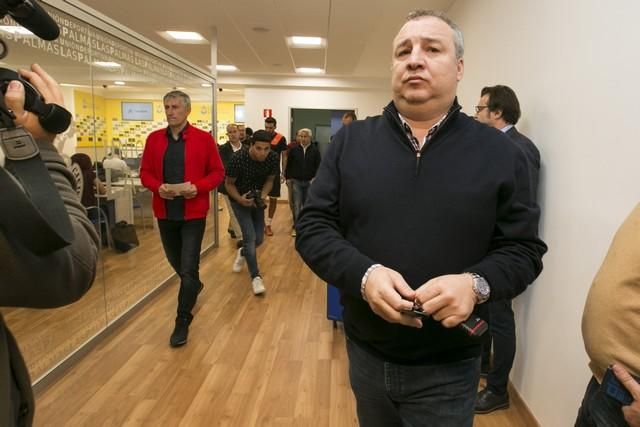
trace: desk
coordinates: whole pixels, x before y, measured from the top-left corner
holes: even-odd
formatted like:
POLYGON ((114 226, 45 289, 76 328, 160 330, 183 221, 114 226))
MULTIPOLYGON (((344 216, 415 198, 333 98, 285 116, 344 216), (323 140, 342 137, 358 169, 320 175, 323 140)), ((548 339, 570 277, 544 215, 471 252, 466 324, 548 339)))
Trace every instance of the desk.
POLYGON ((146 195, 150 196, 152 194, 142 185, 140 177, 127 177, 107 184, 108 193, 116 200, 116 218, 124 218, 117 221, 124 220, 131 224, 135 224, 134 209, 134 199, 138 203, 142 213, 142 220, 144 225, 145 221, 144 212, 148 211, 151 214, 149 218, 151 222, 151 228, 155 228, 155 222, 153 218, 152 209, 151 197, 140 197, 146 195))
POLYGON ((116 188, 108 190, 106 197, 110 201, 115 205, 115 218, 116 222, 125 221, 130 224, 133 224, 133 199, 131 191, 124 187, 116 188))

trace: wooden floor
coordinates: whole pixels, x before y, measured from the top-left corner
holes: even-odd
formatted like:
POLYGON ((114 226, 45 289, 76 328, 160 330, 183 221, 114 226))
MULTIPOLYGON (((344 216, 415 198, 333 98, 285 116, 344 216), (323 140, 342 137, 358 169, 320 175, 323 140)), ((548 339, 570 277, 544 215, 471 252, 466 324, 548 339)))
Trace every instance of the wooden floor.
MULTIPOLYGON (((202 259, 201 277, 206 287, 198 301, 187 345, 175 350, 167 345, 175 314, 177 287, 174 283, 112 335, 99 344, 64 377, 37 396, 35 426, 357 426, 354 398, 349 387, 343 329, 335 329, 325 316, 325 285, 306 268, 293 248, 290 228, 288 206, 280 204, 274 226, 275 236, 269 237, 259 251, 259 261, 267 290, 264 297, 253 297, 246 268, 241 274, 230 273, 235 251, 233 242, 224 234, 220 247, 202 259)), ((526 426, 523 407, 512 405, 511 409, 476 418, 475 427, 526 426)), ((223 230, 227 220, 222 217, 223 230)))

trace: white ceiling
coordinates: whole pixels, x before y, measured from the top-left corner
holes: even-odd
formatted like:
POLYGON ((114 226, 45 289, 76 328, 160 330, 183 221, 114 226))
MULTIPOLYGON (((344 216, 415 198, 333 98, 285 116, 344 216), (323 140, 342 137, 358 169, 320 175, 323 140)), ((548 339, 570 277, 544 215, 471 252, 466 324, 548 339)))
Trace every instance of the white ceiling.
POLYGON ((168 30, 197 31, 210 40, 213 28, 217 28, 218 63, 236 65, 240 71, 235 73, 219 73, 219 82, 224 85, 226 79, 240 85, 243 77, 257 85, 260 78, 265 78, 272 86, 275 76, 295 75, 295 67, 317 67, 326 69, 326 76, 333 78, 386 78, 388 74, 392 39, 409 11, 420 8, 446 10, 457 0, 199 0, 181 1, 119 0, 82 0, 83 3, 202 68, 208 68, 211 63, 210 45, 190 45, 169 43, 156 32, 168 30), (319 36, 327 39, 327 49, 293 49, 288 47, 285 38, 292 35, 319 36), (270 30, 266 32, 254 31, 258 27, 270 30))

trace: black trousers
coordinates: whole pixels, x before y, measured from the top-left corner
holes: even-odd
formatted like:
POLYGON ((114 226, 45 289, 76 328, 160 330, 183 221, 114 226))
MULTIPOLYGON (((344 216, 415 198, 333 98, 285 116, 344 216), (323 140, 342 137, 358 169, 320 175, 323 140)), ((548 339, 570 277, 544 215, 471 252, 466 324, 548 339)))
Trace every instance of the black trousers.
POLYGON ((178 221, 158 219, 158 223, 161 239, 165 253, 170 264, 179 276, 181 280, 178 298, 177 317, 185 319, 190 322, 193 318, 191 311, 195 305, 201 284, 199 277, 199 266, 201 246, 205 228, 206 218, 192 220, 178 221))
POLYGON ((516 351, 516 334, 514 314, 512 308, 512 300, 504 300, 500 301, 490 302, 482 306, 480 314, 489 324, 489 332, 483 343, 482 366, 490 366, 487 378, 487 388, 491 391, 497 394, 503 394, 507 392, 507 388, 510 372, 512 368, 516 351), (491 348, 493 345, 493 359, 491 364, 491 348))

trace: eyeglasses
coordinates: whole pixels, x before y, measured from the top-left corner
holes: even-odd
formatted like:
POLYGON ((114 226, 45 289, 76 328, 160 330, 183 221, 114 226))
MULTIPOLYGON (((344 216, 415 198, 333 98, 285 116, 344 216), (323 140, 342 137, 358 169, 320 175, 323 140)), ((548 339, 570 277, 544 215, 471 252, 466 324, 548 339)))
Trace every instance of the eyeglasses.
POLYGON ((488 106, 482 106, 478 105, 474 107, 476 108, 475 109, 476 113, 480 113, 483 109, 488 108, 488 106))

